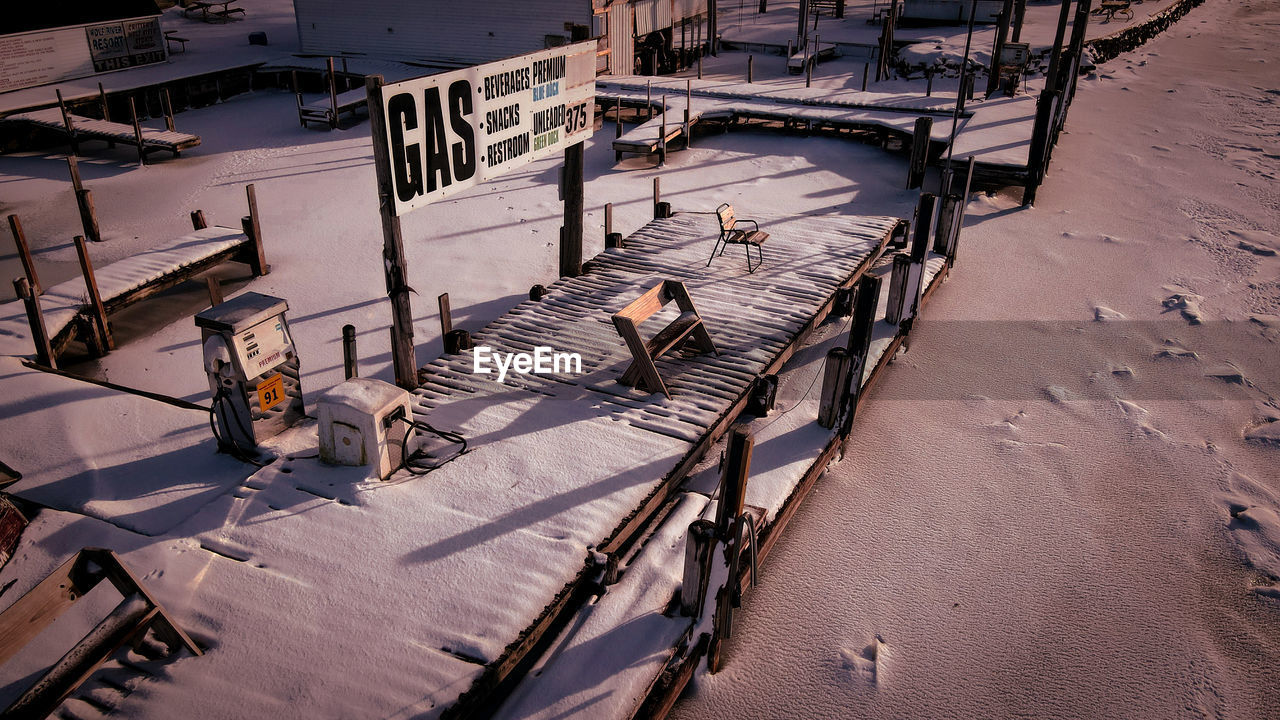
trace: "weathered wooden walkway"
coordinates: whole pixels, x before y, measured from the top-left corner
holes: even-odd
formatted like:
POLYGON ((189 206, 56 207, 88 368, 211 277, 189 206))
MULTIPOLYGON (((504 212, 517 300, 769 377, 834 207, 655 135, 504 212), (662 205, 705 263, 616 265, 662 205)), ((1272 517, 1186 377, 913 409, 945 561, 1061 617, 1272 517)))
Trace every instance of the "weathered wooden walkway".
POLYGON ((71 114, 64 120, 63 113, 57 108, 39 110, 12 114, 5 117, 4 121, 28 123, 63 134, 72 142, 84 140, 95 140, 138 146, 140 155, 155 151, 167 151, 176 156, 183 150, 201 145, 201 138, 196 135, 169 130, 159 130, 71 114))
MULTIPOLYGON (((940 156, 950 139, 954 97, 904 97, 900 94, 850 93, 838 99, 807 95, 799 88, 784 93, 747 84, 727 86, 694 86, 691 92, 668 79, 649 85, 628 81, 598 82, 597 97, 606 110, 606 127, 609 108, 621 103, 634 107, 651 104, 658 109, 652 118, 628 130, 612 142, 619 160, 623 154, 663 154, 672 143, 681 148, 687 141, 686 134, 702 122, 732 123, 742 120, 778 121, 786 128, 853 130, 872 133, 882 140, 891 136, 909 144, 917 117, 933 118, 930 134, 932 157, 940 156)), ((1033 96, 1021 95, 968 103, 957 119, 953 158, 975 158, 978 181, 1019 185, 1026 180, 1037 103, 1033 96)))

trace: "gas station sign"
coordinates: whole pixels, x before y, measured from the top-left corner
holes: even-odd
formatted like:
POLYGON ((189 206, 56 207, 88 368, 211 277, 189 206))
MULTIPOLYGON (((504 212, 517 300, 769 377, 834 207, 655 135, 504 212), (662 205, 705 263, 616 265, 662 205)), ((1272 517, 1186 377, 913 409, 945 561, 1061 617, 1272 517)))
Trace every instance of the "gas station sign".
POLYGON ((596 41, 586 41, 441 74, 422 77, 382 86, 381 94, 387 146, 396 215, 400 215, 585 140, 593 133, 596 41))

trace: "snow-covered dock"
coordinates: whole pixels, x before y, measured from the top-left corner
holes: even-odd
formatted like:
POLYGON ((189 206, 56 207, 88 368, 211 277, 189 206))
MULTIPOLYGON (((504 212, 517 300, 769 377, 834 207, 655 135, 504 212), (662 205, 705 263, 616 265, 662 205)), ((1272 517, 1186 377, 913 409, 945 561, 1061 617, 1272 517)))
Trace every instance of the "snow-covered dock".
MULTIPOLYGON (((651 104, 657 107, 654 117, 626 131, 612 142, 615 153, 662 154, 673 141, 683 143, 689 128, 706 121, 762 120, 780 122, 789 127, 852 129, 910 142, 917 117, 930 117, 933 121, 929 135, 935 156, 945 148, 950 139, 955 97, 905 96, 892 93, 845 93, 837 97, 825 97, 822 92, 793 89, 784 92, 748 84, 723 85, 693 81, 689 87, 665 80, 645 83, 636 81, 598 82, 597 95, 605 111, 619 103, 635 106, 651 104)), ((1036 109, 1035 98, 1026 94, 1008 98, 1000 96, 966 105, 957 118, 954 158, 975 158, 979 178, 1020 183, 1025 179, 1036 109)))
POLYGON ((135 144, 141 156, 154 151, 167 151, 178 157, 181 151, 200 145, 202 139, 197 135, 169 130, 160 130, 72 114, 65 115, 58 107, 12 114, 5 117, 5 121, 26 123, 63 134, 74 144, 84 140, 96 140, 112 143, 135 144))
MULTIPOLYGON (((553 284, 541 301, 527 301, 474 336, 495 353, 524 351, 540 345, 583 355, 582 375, 476 375, 471 351, 427 365, 428 382, 416 392, 416 412, 435 426, 461 432, 475 449, 422 479, 403 475, 388 483, 365 480, 360 469, 326 467, 312 459, 315 436, 304 430, 281 442, 282 458, 174 524, 133 521, 134 526, 170 528, 159 537, 146 537, 88 516, 92 498, 107 491, 56 493, 65 513, 43 512, 41 522, 76 526, 74 533, 27 531, 45 539, 4 571, 16 580, 14 597, 61 560, 67 540, 116 548, 147 578, 151 588, 210 652, 167 665, 139 691, 104 703, 130 718, 190 716, 198 708, 293 717, 352 715, 405 716, 486 715, 494 693, 585 599, 610 564, 626 553, 649 517, 668 505, 678 483, 744 405, 756 375, 778 370, 830 308, 836 291, 868 271, 899 224, 898 218, 822 216, 761 220, 772 236, 763 267, 749 275, 738 257, 706 262, 719 228, 713 215, 688 214, 653 221, 615 248, 592 260, 589 273, 553 284), (673 396, 650 395, 616 384, 630 357, 608 318, 654 282, 665 279, 684 281, 721 353, 660 360, 658 364, 673 396), (301 666, 297 659, 322 655, 324 666, 301 666), (281 615, 295 618, 288 633, 276 631, 281 615), (378 682, 360 682, 374 671, 378 682)), ((46 486, 37 478, 24 478, 24 486, 46 486)))

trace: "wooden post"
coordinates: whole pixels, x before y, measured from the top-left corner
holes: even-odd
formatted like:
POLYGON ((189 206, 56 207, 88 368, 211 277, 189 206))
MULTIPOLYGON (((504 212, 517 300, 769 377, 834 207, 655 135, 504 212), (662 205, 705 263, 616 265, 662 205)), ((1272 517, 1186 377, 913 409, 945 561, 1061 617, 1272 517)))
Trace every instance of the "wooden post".
POLYGON ((564 185, 564 229, 561 240, 560 253, 560 276, 565 277, 578 277, 582 271, 582 253, 584 229, 583 221, 584 207, 584 142, 579 142, 565 148, 563 181, 564 185))
POLYGON ((389 143, 386 134, 386 120, 383 105, 383 78, 380 74, 366 77, 366 87, 373 143, 378 196, 384 243, 383 255, 386 287, 392 306, 391 348, 396 382, 401 388, 412 390, 418 386, 410 298, 411 290, 407 281, 407 267, 402 240, 400 220, 395 213, 393 181, 390 175, 389 143))
POLYGON ((743 511, 746 484, 750 471, 750 464, 754 440, 752 434, 743 425, 733 426, 728 440, 721 482, 720 497, 716 515, 716 532, 718 537, 727 541, 732 527, 736 519, 743 511))
POLYGON ((331 103, 330 128, 336 128, 338 124, 338 111, 336 81, 333 58, 331 55, 327 60, 327 66, 329 93, 331 103))
POLYGON ((96 333, 104 349, 104 353, 115 348, 114 341, 110 332, 109 324, 88 253, 86 244, 83 236, 75 236, 74 241, 79 259, 90 303, 90 309, 96 333))
POLYGON ((249 216, 242 218, 242 227, 249 236, 252 243, 252 250, 249 256, 249 264, 255 276, 261 276, 269 273, 270 268, 265 259, 262 234, 260 224, 254 184, 247 184, 246 191, 249 210, 249 216))
POLYGON ((691 79, 687 79, 686 96, 686 107, 684 113, 684 123, 685 145, 686 149, 691 148, 692 144, 691 123, 691 79))
POLYGON ((654 177, 653 182, 653 199, 654 217, 655 219, 661 217, 659 207, 659 203, 661 202, 660 181, 660 177, 654 177))
POLYGON ((165 117, 167 131, 174 132, 175 128, 174 114, 172 106, 171 97, 168 88, 162 88, 162 104, 165 117))
POLYGON ((145 150, 141 128, 138 117, 134 98, 130 96, 129 101, 132 123, 135 135, 135 141, 139 157, 140 166, 146 164, 145 150))
POLYGON ((847 390, 840 432, 843 439, 848 437, 859 401, 875 323, 875 316, 881 290, 881 277, 868 274, 861 278, 857 287, 857 293, 851 327, 846 347, 849 359, 849 378, 845 386, 847 390))
POLYGON ((98 82, 100 109, 104 120, 111 121, 109 108, 103 84, 98 82))
POLYGON ((621 114, 622 110, 622 105, 621 98, 616 100, 615 109, 615 138, 620 138, 623 133, 623 126, 621 114))
POLYGON ((662 96, 662 110, 660 127, 659 154, 659 167, 665 164, 667 130, 666 119, 666 112, 665 92, 662 96))
POLYGON ((604 207, 604 228, 606 239, 613 233, 613 207, 612 203, 606 203, 604 207))
MULTIPOLYGON (((812 79, 813 57, 807 57, 805 62, 806 74, 806 88, 810 88, 812 79)), ((807 52, 807 45, 806 50, 807 52)))
POLYGON ((94 242, 101 242, 102 239, 91 192, 88 188, 76 191, 76 197, 83 229, 87 237, 94 242))
POLYGON ((955 264, 958 251, 958 243, 963 223, 975 168, 975 158, 970 155, 967 165, 966 177, 963 191, 958 196, 952 195, 955 200, 955 208, 953 212, 951 230, 949 241, 945 254, 951 264, 955 264))
POLYGON ((906 253, 898 253, 893 258, 893 262, 886 314, 886 322, 896 325, 904 318, 904 306, 907 302, 906 296, 909 267, 911 263, 910 258, 906 253))
POLYGON ((753 83, 753 55, 748 55, 747 74, 747 80, 748 84, 753 83))
POLYGON ((453 326, 451 316, 451 307, 448 293, 443 293, 438 296, 438 305, 442 338, 453 330, 453 326))
POLYGON ((1060 90, 1058 84, 1059 78, 1062 44, 1064 39, 1066 26, 1069 19, 1071 0, 1062 0, 1059 18, 1055 33, 1055 38, 1051 47, 1051 53, 1049 65, 1046 73, 1044 91, 1060 90))
POLYGON ((646 80, 646 120, 652 119, 652 93, 651 80, 646 80))
POLYGON ((827 428, 834 428, 838 421, 848 381, 850 360, 849 353, 845 348, 833 347, 828 351, 824 368, 824 374, 820 404, 817 420, 820 426, 827 428))
POLYGON ((352 324, 347 324, 342 327, 344 370, 345 378, 350 379, 354 377, 358 377, 358 360, 356 342, 356 333, 355 328, 352 324))
POLYGON ((926 70, 927 81, 926 92, 926 97, 931 97, 934 74, 932 70, 926 70))
POLYGON ((709 581, 709 572, 716 543, 715 524, 708 520, 696 520, 689 526, 686 544, 686 551, 684 573, 680 594, 680 614, 686 617, 700 618, 705 604, 705 599, 709 581))
POLYGON ((60 89, 55 89, 56 94, 64 125, 72 151, 72 155, 78 155, 78 141, 75 129, 69 112, 68 111, 60 89))
POLYGON ((211 307, 215 307, 223 302, 224 298, 219 280, 214 275, 208 275, 205 279, 211 307))
POLYGON ((954 226, 954 216, 960 199, 955 194, 946 194, 941 196, 937 221, 933 241, 933 252, 938 254, 949 255, 948 250, 951 242, 952 230, 954 226))
POLYGON ((16 294, 23 301, 31 330, 38 363, 51 368, 57 368, 39 302, 39 298, 32 290, 27 278, 15 278, 13 282, 16 294))
POLYGON ((998 17, 997 31, 993 44, 992 54, 989 69, 987 86, 985 92, 986 98, 991 96, 998 90, 1000 70, 1000 56, 1006 42, 1013 10, 1014 0, 1004 0, 1003 7, 998 17))
POLYGON ((697 76, 700 81, 703 77, 703 57, 702 52, 700 47, 698 47, 695 52, 697 53, 697 76))
POLYGON ((25 235, 18 216, 12 213, 8 218, 9 225, 14 238, 18 254, 21 261, 28 286, 34 296, 38 296, 44 292, 40 283, 25 235))
POLYGON ((925 175, 932 128, 932 118, 926 116, 917 118, 915 123, 910 156, 907 188, 912 189, 921 187, 925 175))
POLYGON ((864 70, 862 78, 861 91, 865 92, 867 88, 868 77, 869 71, 869 63, 864 63, 864 70))
POLYGON ((78 192, 83 189, 82 179, 78 169, 78 163, 74 155, 68 155, 66 158, 68 166, 70 178, 73 184, 74 191, 78 192))
POLYGON ((1044 90, 1038 98, 1036 115, 1029 148, 1028 175, 1023 194, 1022 206, 1027 206, 1034 203, 1036 192, 1047 171, 1049 134, 1056 106, 1057 96, 1054 91, 1044 90))
POLYGON ((208 227, 203 211, 198 209, 191 212, 190 215, 191 222, 194 230, 201 230, 208 227))

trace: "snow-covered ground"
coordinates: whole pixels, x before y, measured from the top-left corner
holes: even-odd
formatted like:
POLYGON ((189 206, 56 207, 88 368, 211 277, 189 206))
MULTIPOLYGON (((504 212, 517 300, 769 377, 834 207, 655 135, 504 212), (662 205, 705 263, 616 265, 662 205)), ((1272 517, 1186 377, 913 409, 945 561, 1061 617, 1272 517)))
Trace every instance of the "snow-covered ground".
MULTIPOLYGON (((1280 220, 1275 191, 1277 168, 1276 8, 1220 0, 1193 11, 1166 36, 1084 81, 1036 208, 1019 209, 1016 194, 974 198, 956 270, 916 326, 911 350, 896 361, 860 412, 849 456, 820 483, 769 561, 728 646, 725 672, 700 679, 681 717, 1005 716, 1270 717, 1280 714, 1280 528, 1276 446, 1243 435, 1274 436, 1280 390, 1274 348, 1280 332, 1280 220)), ((235 226, 245 212, 243 185, 255 182, 271 275, 251 281, 240 267, 222 271, 232 293, 243 288, 287 298, 308 401, 341 379, 340 327, 357 325, 363 375, 390 379, 380 239, 367 122, 337 131, 299 129, 290 93, 261 91, 178 116, 178 128, 203 135, 203 145, 182 157, 139 168, 127 148, 95 149, 79 164, 97 204, 106 242, 90 248, 98 265, 188 231, 187 211, 201 206, 212 223, 235 226)), ((587 257, 602 249, 603 203, 614 202, 616 229, 628 234, 649 218, 653 177, 676 210, 707 212, 728 199, 745 215, 824 213, 910 216, 916 192, 902 190, 906 158, 842 140, 744 131, 701 138, 658 169, 647 157, 614 162, 606 127, 587 145, 587 257)), ((117 486, 133 470, 200 475, 205 483, 143 485, 122 526, 162 533, 177 516, 204 508, 212 527, 240 521, 222 504, 205 502, 239 479, 229 458, 215 455, 198 411, 138 413, 138 406, 64 380, 39 382, 8 359, 0 376, 0 459, 29 476, 117 486)), ((420 365, 441 351, 434 295, 450 292, 456 325, 474 330, 519 303, 530 285, 554 280, 560 207, 554 186, 558 162, 546 161, 404 218, 420 365)), ((49 565, 85 541, 113 543, 149 565, 160 588, 200 587, 203 595, 167 591, 171 608, 209 632, 238 614, 237 584, 256 569, 199 551, 197 539, 147 539, 95 520, 48 513, 39 543, 18 560, 49 565)), ((209 398, 192 314, 208 305, 201 291, 188 291, 120 316, 117 352, 78 371, 204 404, 209 398)), ((21 214, 46 286, 78 272, 69 238, 79 231, 62 155, 57 150, 0 157, 4 212, 21 214)), ((339 647, 350 710, 372 700, 383 674, 352 633, 326 636, 323 609, 300 601, 291 567, 269 567, 300 636, 266 655, 285 663, 295 647, 319 654, 339 647)), ((278 698, 237 698, 282 708, 309 689, 277 676, 278 698)), ((824 64, 824 81, 850 88, 860 79, 861 65, 849 64, 842 78, 824 64)), ((282 512, 314 512, 320 501, 292 492, 282 512)), ((418 691, 410 667, 386 680, 404 695, 418 691)), ((181 686, 162 686, 160 709, 182 707, 181 686)), ((0 354, 29 354, 22 339, 0 337, 0 354)), ((101 517, 129 499, 110 495, 91 509, 101 517)), ((768 82, 792 82, 775 62, 768 82)), ((745 68, 742 55, 725 54, 725 67, 745 68)), ((410 636, 394 652, 416 653, 410 636)))
POLYGON ((982 717, 1273 718, 1280 714, 1280 471, 1278 446, 1244 438, 1280 415, 1280 335, 1280 209, 1275 188, 1280 159, 1275 5, 1207 2, 1153 43, 1105 65, 1082 85, 1036 207, 1023 209, 1003 194, 974 201, 954 273, 917 323, 912 349, 895 362, 856 423, 850 457, 827 473, 762 571, 762 585, 748 596, 721 674, 700 679, 673 717, 982 717), (1189 323, 1177 294, 1201 309, 1202 325, 1189 323))

